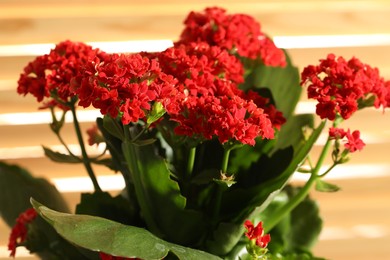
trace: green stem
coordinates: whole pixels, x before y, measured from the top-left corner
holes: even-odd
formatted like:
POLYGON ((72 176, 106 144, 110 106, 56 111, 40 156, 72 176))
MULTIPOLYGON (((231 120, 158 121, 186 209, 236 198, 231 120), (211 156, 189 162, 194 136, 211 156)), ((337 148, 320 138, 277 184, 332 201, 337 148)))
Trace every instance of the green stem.
POLYGON ((222 161, 221 168, 222 173, 226 173, 227 171, 229 158, 231 150, 232 149, 225 149, 224 152, 222 161))
POLYGON ((334 163, 333 163, 331 167, 330 167, 323 173, 318 175, 318 177, 322 178, 328 174, 337 164, 338 166, 338 163, 336 162, 334 163))
POLYGON ((56 135, 60 142, 65 148, 70 156, 72 156, 72 157, 80 160, 80 162, 82 161, 79 157, 72 153, 72 152, 67 145, 60 134, 61 133, 55 132, 56 135))
POLYGON ((133 143, 137 141, 139 137, 140 138, 142 135, 143 134, 144 134, 149 127, 151 125, 147 124, 146 124, 140 132, 131 140, 133 143))
POLYGON ((101 192, 102 191, 98 183, 95 175, 91 166, 90 160, 87 154, 82 136, 82 135, 79 123, 77 118, 75 106, 71 106, 71 110, 73 118, 73 121, 77 137, 80 147, 82 156, 82 160, 85 168, 93 184, 95 191, 101 192))
MULTIPOLYGON (((221 206, 222 198, 224 187, 222 184, 217 183, 217 188, 216 192, 214 209, 213 214, 213 220, 216 222, 219 217, 220 210, 221 206)), ((226 149, 224 149, 224 152, 221 165, 221 174, 225 174, 227 171, 228 164, 230 153, 232 149, 230 148, 226 149)))
POLYGON ((187 164, 186 173, 186 178, 189 179, 192 174, 194 166, 195 159, 196 153, 196 147, 191 147, 189 151, 187 164))
POLYGON ((130 130, 127 124, 124 128, 124 140, 122 144, 122 149, 134 186, 135 195, 141 210, 143 218, 144 218, 149 230, 157 236, 162 237, 163 235, 160 230, 154 218, 153 209, 152 211, 151 206, 146 197, 141 178, 141 174, 138 164, 139 161, 137 157, 137 153, 134 148, 133 139, 131 135, 130 130))
POLYGON ((320 178, 319 172, 321 167, 323 164, 326 157, 331 146, 332 141, 328 137, 326 144, 325 144, 315 167, 312 171, 310 178, 294 197, 290 199, 287 203, 278 209, 273 213, 271 218, 265 224, 265 232, 267 233, 274 227, 289 213, 306 198, 312 186, 318 178, 320 178))

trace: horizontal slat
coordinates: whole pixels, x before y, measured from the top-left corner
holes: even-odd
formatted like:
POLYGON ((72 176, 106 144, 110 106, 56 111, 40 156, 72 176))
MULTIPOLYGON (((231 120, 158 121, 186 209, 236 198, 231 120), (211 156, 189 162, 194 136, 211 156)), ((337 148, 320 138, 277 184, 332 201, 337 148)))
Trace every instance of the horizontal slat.
MULTIPOLYGON (((158 4, 153 2, 138 4, 133 2, 114 4, 116 3, 90 5, 89 3, 73 4, 64 1, 60 3, 52 4, 24 3, 26 9, 21 9, 19 4, 4 4, 0 5, 2 12, 2 22, 0 28, 0 44, 46 43, 55 42, 59 39, 70 39, 84 41, 110 41, 140 39, 177 39, 183 27, 182 23, 187 13, 193 10, 199 11, 210 4, 206 3, 194 4, 182 4, 175 1, 170 3, 158 4)), ((358 3, 350 1, 331 2, 327 4, 304 1, 290 4, 286 1, 270 4, 270 1, 256 3, 250 2, 220 4, 233 13, 241 12, 253 15, 263 26, 264 30, 272 36, 287 35, 369 34, 378 33, 387 33, 390 23, 388 16, 390 6, 389 2, 381 1, 370 2, 364 1, 358 3)))

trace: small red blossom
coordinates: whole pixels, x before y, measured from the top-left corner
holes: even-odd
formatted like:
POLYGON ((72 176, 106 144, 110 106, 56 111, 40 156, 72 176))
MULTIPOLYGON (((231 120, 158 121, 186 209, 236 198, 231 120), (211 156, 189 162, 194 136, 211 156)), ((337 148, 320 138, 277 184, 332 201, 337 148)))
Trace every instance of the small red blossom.
POLYGON ((365 144, 360 138, 360 132, 357 130, 353 131, 351 134, 349 130, 348 131, 346 135, 347 139, 347 141, 344 146, 347 149, 352 153, 359 150, 359 151, 363 149, 365 145, 365 144))
POLYGON ((244 225, 247 230, 248 231, 244 234, 251 240, 255 240, 257 246, 261 247, 262 248, 266 248, 271 239, 270 234, 268 234, 264 235, 264 230, 262 226, 262 222, 259 222, 256 227, 253 224, 250 220, 246 220, 244 224, 244 225))
POLYGON ((16 248, 24 242, 26 241, 28 233, 28 224, 32 222, 37 216, 37 212, 32 208, 28 208, 25 212, 21 213, 17 219, 16 218, 16 223, 12 229, 10 234, 8 246, 8 250, 11 251, 10 256, 15 257, 16 252, 16 248))
POLYGON ((351 133, 349 128, 346 132, 344 129, 340 128, 335 128, 333 127, 329 129, 329 135, 330 139, 334 139, 341 140, 345 138, 346 138, 344 145, 345 149, 350 150, 348 151, 352 153, 359 150, 359 151, 363 149, 365 145, 363 141, 360 137, 360 131, 356 130, 351 133))
POLYGON ((347 132, 344 129, 340 128, 331 127, 329 130, 329 135, 330 139, 342 139, 346 136, 347 132))
POLYGON ((373 104, 376 108, 381 106, 384 108, 388 107, 389 91, 389 86, 380 75, 377 68, 373 68, 357 59, 353 58, 347 61, 342 57, 337 57, 333 54, 329 54, 326 59, 320 60, 320 64, 316 66, 311 65, 305 68, 301 75, 301 85, 308 85, 308 98, 312 98, 318 101, 316 112, 322 119, 326 118, 330 120, 335 120, 336 115, 340 115, 343 119, 348 119, 358 109, 361 104, 370 105, 370 100, 373 96, 375 100, 373 104))
POLYGON ((235 14, 231 15, 226 13, 226 10, 216 7, 207 8, 202 12, 191 12, 187 17, 184 23, 186 27, 181 34, 179 43, 202 42, 206 42, 212 46, 217 46, 232 53, 237 53, 243 57, 247 57, 251 59, 260 59, 266 66, 286 66, 286 61, 285 56, 283 51, 275 46, 272 40, 261 31, 261 26, 253 17, 243 14, 235 14))

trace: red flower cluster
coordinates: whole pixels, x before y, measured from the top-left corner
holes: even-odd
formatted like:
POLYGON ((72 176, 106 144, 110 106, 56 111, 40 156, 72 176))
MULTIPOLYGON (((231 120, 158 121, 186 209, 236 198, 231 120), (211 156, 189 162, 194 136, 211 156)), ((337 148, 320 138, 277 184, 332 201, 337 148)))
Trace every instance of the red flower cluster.
POLYGON ((59 105, 61 108, 66 109, 65 103, 70 102, 69 98, 75 95, 74 91, 71 87, 72 80, 80 74, 83 68, 89 60, 95 59, 95 57, 105 58, 106 54, 98 49, 94 49, 84 43, 65 41, 55 45, 57 46, 51 50, 49 54, 37 57, 34 61, 30 62, 24 69, 24 73, 19 76, 17 92, 25 95, 29 93, 36 97, 37 101, 40 102, 45 98, 53 97, 44 107, 59 105))
POLYGON ((321 60, 318 66, 309 66, 304 69, 301 76, 302 79, 301 84, 308 84, 308 97, 315 99, 319 102, 316 108, 316 112, 322 119, 327 118, 333 120, 340 114, 342 118, 347 119, 358 109, 359 102, 364 102, 373 97, 375 98, 374 104, 376 108, 383 106, 383 108, 388 107, 390 103, 390 83, 385 81, 379 74, 378 69, 372 68, 368 65, 361 62, 357 59, 353 58, 348 61, 341 57, 336 58, 334 54, 329 54, 326 59, 321 60))
POLYGON ((217 135, 220 142, 224 143, 230 140, 235 140, 245 144, 254 145, 256 137, 273 138, 274 132, 271 121, 263 108, 259 107, 238 88, 237 84, 243 82, 243 70, 242 65, 237 58, 216 46, 210 46, 206 43, 201 42, 185 45, 177 45, 161 53, 158 57, 164 72, 174 75, 179 80, 178 89, 185 96, 179 101, 180 113, 170 115, 172 120, 178 122, 178 126, 174 129, 177 134, 210 139, 217 135))
POLYGON ((238 14, 228 15, 224 9, 216 7, 211 8, 206 8, 203 13, 197 12, 191 12, 184 22, 186 26, 181 35, 179 43, 185 43, 203 41, 207 42, 213 46, 218 46, 232 53, 237 53, 243 57, 247 57, 251 59, 261 59, 264 64, 270 66, 285 66, 286 62, 284 52, 276 47, 271 39, 266 36, 261 30, 260 25, 253 17, 242 14, 238 14))
POLYGON ((150 111, 153 102, 161 102, 166 110, 171 113, 176 113, 178 109, 176 105, 175 99, 181 98, 176 88, 177 80, 173 77, 162 72, 156 59, 149 59, 148 57, 137 54, 128 55, 124 54, 113 54, 102 62, 93 62, 85 69, 83 77, 79 86, 76 91, 80 100, 79 105, 86 107, 92 105, 100 110, 103 115, 107 114, 114 118, 121 116, 122 123, 126 125, 132 122, 136 122, 140 119, 144 119, 147 115, 147 111, 150 111))
POLYGON ((28 230, 27 225, 33 221, 37 216, 37 212, 32 208, 28 208, 25 212, 21 213, 17 219, 16 218, 16 223, 12 229, 9 239, 8 248, 9 251, 11 251, 10 256, 15 257, 16 251, 17 246, 18 246, 24 242, 27 238, 28 230))
POLYGON ((344 144, 345 149, 350 150, 348 151, 352 153, 358 150, 362 150, 365 145, 365 144, 360 138, 360 133, 357 129, 351 133, 349 129, 346 132, 344 129, 331 127, 329 130, 329 137, 332 139, 342 140, 345 136, 347 140, 344 144))
POLYGON ((262 248, 266 248, 271 239, 270 234, 268 234, 264 235, 264 230, 262 226, 262 222, 259 222, 257 226, 255 228, 253 224, 250 220, 246 220, 244 224, 244 225, 247 230, 248 231, 244 234, 251 240, 255 240, 257 246, 261 247, 262 248))

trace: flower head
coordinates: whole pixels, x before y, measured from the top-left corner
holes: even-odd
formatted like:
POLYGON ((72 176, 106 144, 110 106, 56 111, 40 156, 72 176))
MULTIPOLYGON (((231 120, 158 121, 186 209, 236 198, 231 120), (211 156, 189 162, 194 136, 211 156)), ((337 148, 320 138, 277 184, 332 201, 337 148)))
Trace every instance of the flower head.
POLYGON ((245 234, 249 239, 255 241, 255 242, 257 246, 262 248, 266 248, 271 239, 270 235, 268 234, 264 235, 264 230, 262 226, 262 222, 259 222, 256 227, 253 224, 250 220, 246 220, 244 224, 244 225, 247 230, 247 232, 245 234))
POLYGON ((9 239, 8 248, 9 251, 11 251, 10 256, 15 257, 16 252, 16 248, 24 242, 26 241, 28 233, 28 224, 32 222, 37 216, 37 212, 32 208, 28 208, 25 212, 21 213, 17 219, 16 218, 16 223, 12 229, 9 239))
POLYGON ((272 40, 265 35, 261 30, 260 24, 252 17, 244 14, 235 14, 231 15, 226 13, 226 10, 216 7, 207 8, 202 12, 191 12, 184 22, 186 26, 181 35, 179 43, 199 42, 200 41, 206 42, 213 46, 218 46, 232 53, 236 53, 243 57, 254 59, 260 59, 265 65, 272 66, 285 66, 286 64, 284 52, 276 47, 272 40))
POLYGON ((351 133, 349 128, 346 132, 344 129, 338 128, 333 128, 333 127, 329 129, 329 137, 332 139, 341 140, 345 138, 344 146, 349 152, 353 153, 353 152, 362 150, 364 148, 365 144, 361 138, 360 137, 360 131, 356 130, 351 133))
POLYGON ((85 70, 79 87, 76 92, 80 100, 79 105, 86 107, 91 105, 99 109, 103 115, 109 115, 114 118, 120 115, 122 123, 126 125, 132 122, 136 122, 141 119, 144 120, 148 113, 151 109, 154 102, 161 102, 166 110, 170 112, 177 110, 173 100, 180 97, 176 90, 176 79, 162 72, 156 59, 151 59, 141 54, 114 54, 103 61, 90 62, 85 70))
POLYGON ((168 113, 171 120, 178 123, 174 133, 181 135, 185 135, 203 140, 208 140, 217 137, 222 144, 228 141, 236 141, 246 144, 255 145, 255 137, 274 138, 274 132, 270 118, 263 108, 259 107, 238 88, 238 84, 243 82, 243 68, 241 62, 234 56, 217 46, 212 46, 204 42, 192 42, 186 45, 180 44, 168 49, 157 56, 162 70, 166 73, 172 75, 178 80, 177 89, 183 98, 175 100, 179 108, 178 113, 168 113))
POLYGON ((326 59, 320 60, 320 64, 316 66, 312 65, 305 68, 301 75, 301 85, 308 85, 308 97, 318 100, 316 112, 322 119, 326 118, 330 120, 335 120, 336 115, 340 115, 343 119, 347 119, 358 109, 360 105, 367 106, 371 98, 375 99, 373 104, 377 108, 381 106, 388 107, 389 93, 389 87, 380 75, 378 69, 373 68, 357 59, 353 58, 347 61, 342 57, 337 57, 333 54, 329 54, 326 59))
POLYGON ((42 108, 57 106, 66 110, 65 104, 70 101, 69 99, 75 95, 75 90, 72 81, 79 76, 83 68, 89 60, 93 60, 96 56, 102 59, 107 56, 105 53, 86 44, 78 42, 65 41, 58 44, 51 50, 49 54, 39 56, 25 67, 23 72, 19 77, 17 92, 25 95, 29 93, 36 97, 37 101, 40 102, 45 98, 51 98, 42 108))

